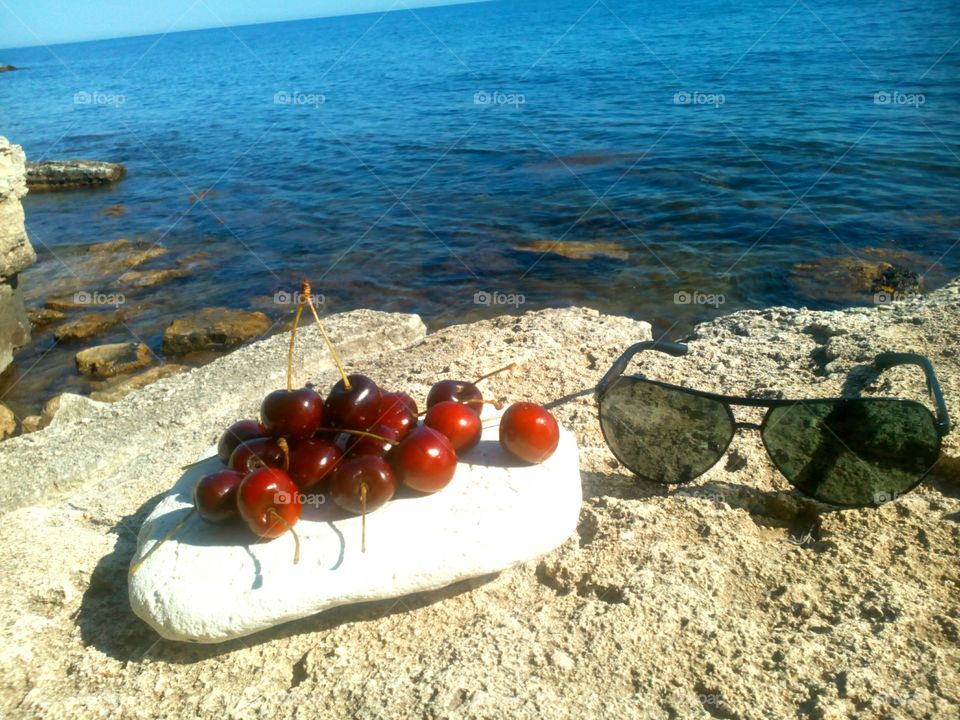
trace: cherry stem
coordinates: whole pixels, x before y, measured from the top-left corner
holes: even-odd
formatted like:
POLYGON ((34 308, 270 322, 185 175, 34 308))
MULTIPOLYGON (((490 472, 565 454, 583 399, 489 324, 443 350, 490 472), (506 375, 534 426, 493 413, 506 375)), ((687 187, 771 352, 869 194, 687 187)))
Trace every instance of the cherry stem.
POLYGON ((302 284, 301 293, 302 300, 310 309, 333 358, 343 381, 345 390, 350 390, 352 386, 348 378, 347 374, 335 348, 326 331, 324 326, 321 321, 311 298, 311 291, 309 282, 305 279, 302 284))
POLYGON ((283 454, 283 469, 285 472, 289 470, 289 463, 290 453, 288 444, 285 438, 281 437, 276 442, 278 446, 281 450, 283 454))
POLYGON ((293 537, 295 542, 295 550, 293 564, 298 564, 300 557, 300 542, 299 537, 293 526, 282 517, 275 509, 271 507, 267 511, 267 515, 279 522, 289 530, 293 537))
MULTIPOLYGON (((478 401, 474 399, 468 400, 453 400, 456 402, 467 405, 478 402, 491 405, 498 410, 503 409, 503 402, 495 399, 491 400, 486 400, 486 399, 478 401)), ((428 409, 420 412, 417 417, 423 417, 428 413, 430 409, 428 409)))
POLYGON ((155 544, 150 549, 146 554, 131 567, 129 572, 132 576, 140 567, 158 548, 169 540, 176 532, 180 530, 183 526, 194 513, 197 509, 194 507, 155 544))
POLYGON ((511 362, 511 363, 503 367, 493 371, 487 373, 481 376, 474 380, 472 384, 476 385, 482 381, 500 373, 516 368, 516 362, 511 362))
POLYGON ((365 539, 366 523, 366 506, 368 487, 367 482, 361 482, 360 489, 360 494, 362 517, 361 521, 362 525, 361 538, 361 552, 365 553, 366 547, 365 539))
POLYGON ((330 432, 351 434, 352 435, 358 435, 368 437, 390 444, 396 444, 397 441, 387 438, 365 431, 342 428, 323 428, 323 430, 330 432))
POLYGON ((298 304, 291 332, 290 342, 288 354, 287 375, 287 391, 292 393, 293 389, 292 375, 293 377, 293 366, 295 343, 297 330, 303 309, 304 302, 302 296, 298 304))

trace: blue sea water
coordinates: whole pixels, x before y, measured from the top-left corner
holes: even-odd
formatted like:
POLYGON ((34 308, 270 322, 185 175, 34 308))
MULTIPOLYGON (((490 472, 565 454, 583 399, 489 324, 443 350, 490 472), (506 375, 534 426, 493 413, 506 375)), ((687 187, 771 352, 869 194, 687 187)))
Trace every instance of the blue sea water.
MULTIPOLYGON (((210 305, 261 309, 279 321, 293 311, 272 298, 309 277, 327 312, 364 307, 421 313, 432 326, 546 306, 581 304, 654 321, 655 332, 677 337, 694 323, 739 308, 786 304, 837 307, 837 297, 810 295, 817 277, 798 278, 795 265, 823 258, 897 258, 933 286, 960 270, 960 7, 952 0, 851 3, 838 0, 643 2, 616 0, 536 0, 465 5, 0 51, 0 61, 22 69, 0 75, 0 133, 24 147, 30 160, 86 158, 122 162, 130 175, 112 188, 27 196, 28 230, 41 259, 22 279, 29 302, 39 304, 58 289, 104 291, 76 273, 86 245, 127 236, 171 250, 156 266, 201 252, 208 258, 185 278, 131 294, 137 313, 99 342, 141 338, 158 351, 163 328, 176 316, 210 305), (117 218, 102 213, 119 202, 128 212, 117 218)), ((63 346, 41 331, 0 381, 4 401, 25 413, 55 391, 89 389, 72 368, 75 346, 63 346)))

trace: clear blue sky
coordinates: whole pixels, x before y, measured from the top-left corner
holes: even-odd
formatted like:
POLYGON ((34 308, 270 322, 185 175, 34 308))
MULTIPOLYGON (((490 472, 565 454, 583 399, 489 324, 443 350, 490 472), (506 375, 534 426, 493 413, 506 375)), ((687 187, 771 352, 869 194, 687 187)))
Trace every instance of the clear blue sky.
POLYGON ((249 24, 387 10, 454 4, 471 0, 98 0, 0 0, 0 48, 11 48, 203 28, 249 24))

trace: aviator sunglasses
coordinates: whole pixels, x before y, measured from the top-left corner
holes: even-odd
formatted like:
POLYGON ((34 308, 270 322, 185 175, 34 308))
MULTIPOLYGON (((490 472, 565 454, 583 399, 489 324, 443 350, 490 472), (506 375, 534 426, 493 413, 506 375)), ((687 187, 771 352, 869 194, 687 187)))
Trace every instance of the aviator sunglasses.
POLYGON ((888 397, 864 397, 790 400, 737 397, 696 390, 623 373, 632 358, 641 351, 654 350, 678 357, 687 354, 687 345, 645 340, 626 349, 595 389, 601 428, 608 446, 619 461, 639 477, 663 484, 685 483, 703 474, 723 457, 735 433, 740 428, 758 429, 772 462, 794 487, 807 495, 827 504, 852 507, 879 505, 913 489, 923 480, 939 457, 943 437, 949 433, 950 421, 941 388, 929 358, 913 353, 886 352, 876 356, 873 366, 879 372, 898 365, 917 365, 923 369, 929 393, 936 406, 936 415, 917 401, 888 397), (730 406, 768 408, 761 424, 737 422, 730 406))

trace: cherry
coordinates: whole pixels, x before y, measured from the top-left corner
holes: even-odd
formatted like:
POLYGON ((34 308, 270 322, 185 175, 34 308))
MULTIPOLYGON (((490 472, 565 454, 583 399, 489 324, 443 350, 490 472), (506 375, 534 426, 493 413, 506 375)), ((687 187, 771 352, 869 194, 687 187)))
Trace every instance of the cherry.
POLYGON ((286 472, 278 468, 262 467, 248 474, 241 482, 237 492, 237 507, 239 514, 254 534, 266 538, 275 538, 290 530, 296 543, 294 563, 299 561, 299 539, 293 527, 301 515, 301 505, 298 488, 286 472))
POLYGON ((330 484, 331 499, 340 507, 352 513, 359 514, 364 512, 363 484, 366 484, 365 510, 370 511, 380 507, 392 498, 396 487, 396 479, 391 467, 383 458, 373 455, 359 455, 342 461, 334 471, 330 484))
POLYGON ((466 404, 478 414, 482 411, 483 397, 481 392, 474 383, 464 381, 447 379, 436 382, 429 391, 426 402, 428 410, 438 403, 445 401, 454 401, 466 404))
POLYGON ((296 390, 277 390, 270 393, 263 400, 260 411, 263 424, 273 436, 295 439, 309 438, 320 428, 323 417, 323 398, 313 389, 304 387, 296 390))
POLYGON ((383 458, 375 455, 358 455, 341 463, 336 469, 330 483, 330 491, 333 502, 350 512, 361 514, 361 553, 366 551, 366 513, 383 505, 393 496, 396 486, 396 481, 393 471, 383 458))
POLYGON ((241 443, 235 448, 229 459, 228 466, 231 470, 243 473, 247 473, 254 469, 256 465, 260 465, 283 468, 286 460, 284 451, 276 439, 269 437, 248 440, 241 443))
POLYGON ((266 436, 270 434, 266 427, 254 420, 241 420, 228 427, 219 440, 217 450, 219 459, 225 464, 227 464, 233 451, 240 443, 250 439, 266 436))
POLYGON ((361 434, 353 434, 347 433, 346 454, 350 456, 369 455, 384 456, 397 445, 400 439, 400 434, 393 428, 381 423, 371 427, 368 433, 361 434))
POLYGON ((342 452, 336 444, 330 441, 321 439, 308 439, 296 441, 292 446, 290 451, 288 473, 291 478, 301 491, 311 490, 319 486, 338 464, 342 457, 342 452))
POLYGON ((409 394, 400 392, 381 393, 381 402, 378 411, 378 423, 391 428, 396 431, 401 439, 417 425, 418 408, 416 402, 409 394))
POLYGON ((521 460, 532 464, 541 463, 553 454, 559 444, 559 427, 554 417, 544 408, 536 404, 528 402, 522 402, 511 405, 504 413, 500 422, 499 435, 500 443, 507 452, 521 460))
POLYGON ((205 476, 198 481, 194 488, 193 495, 194 505, 199 515, 206 521, 217 523, 225 521, 237 515, 236 497, 238 488, 245 475, 229 469, 221 469, 205 476))
POLYGON ((358 374, 352 374, 343 378, 334 385, 324 404, 324 413, 327 426, 349 429, 365 430, 377 421, 381 398, 381 394, 375 382, 368 377, 358 374))
POLYGON ((390 462, 399 480, 412 489, 422 492, 434 492, 443 488, 450 482, 455 473, 457 461, 455 450, 446 436, 430 427, 420 426, 409 433, 391 453, 390 462))
POLYGON ((482 432, 482 423, 479 415, 467 405, 451 400, 440 402, 432 406, 427 412, 424 422, 426 426, 434 429, 446 436, 457 453, 471 449, 479 443, 482 432))

